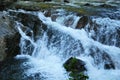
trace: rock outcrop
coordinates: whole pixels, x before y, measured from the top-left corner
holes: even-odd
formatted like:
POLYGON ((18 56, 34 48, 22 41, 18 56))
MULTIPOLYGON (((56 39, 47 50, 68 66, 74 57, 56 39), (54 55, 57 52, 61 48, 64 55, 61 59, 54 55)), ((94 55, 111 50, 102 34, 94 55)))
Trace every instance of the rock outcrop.
POLYGON ((19 44, 20 36, 16 30, 15 30, 13 21, 12 21, 8 15, 3 12, 0 12, 0 61, 2 61, 6 58, 8 57, 12 57, 19 53, 19 44))
POLYGON ((13 19, 21 23, 22 25, 23 23, 22 29, 26 34, 28 36, 33 36, 31 35, 34 34, 34 37, 35 39, 39 37, 42 32, 42 29, 46 27, 41 21, 38 17, 39 16, 37 16, 33 14, 31 13, 33 12, 29 13, 17 12, 12 11, 11 10, 10 15, 15 16, 17 17, 13 19), (31 32, 32 30, 34 32, 32 33, 31 32))

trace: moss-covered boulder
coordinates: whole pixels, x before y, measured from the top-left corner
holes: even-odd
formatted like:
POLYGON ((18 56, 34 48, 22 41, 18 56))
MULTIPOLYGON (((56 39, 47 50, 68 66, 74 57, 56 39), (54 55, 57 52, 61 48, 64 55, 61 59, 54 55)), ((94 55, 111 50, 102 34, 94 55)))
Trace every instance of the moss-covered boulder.
POLYGON ((63 65, 67 72, 68 71, 69 72, 69 76, 70 76, 69 80, 84 80, 88 79, 88 76, 84 73, 87 69, 85 67, 85 62, 81 60, 74 57, 72 57, 68 59, 64 64, 65 65, 63 65))
POLYGON ((85 62, 84 62, 81 60, 74 57, 72 57, 68 59, 64 64, 64 66, 67 71, 78 72, 82 72, 86 70, 85 66, 85 62))
POLYGON ((69 76, 70 76, 69 80, 87 80, 89 77, 82 72, 81 73, 71 72, 70 72, 69 76))

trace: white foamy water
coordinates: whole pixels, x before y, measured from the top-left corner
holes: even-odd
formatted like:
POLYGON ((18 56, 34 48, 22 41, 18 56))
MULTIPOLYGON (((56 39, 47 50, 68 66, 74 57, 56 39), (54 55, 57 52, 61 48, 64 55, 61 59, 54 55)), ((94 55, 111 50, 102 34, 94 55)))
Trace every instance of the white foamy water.
MULTIPOLYGON (((61 17, 58 17, 56 22, 51 21, 51 18, 49 17, 45 17, 43 13, 39 11, 38 15, 39 19, 45 24, 47 25, 48 29, 52 29, 52 30, 57 32, 54 33, 53 31, 53 36, 49 39, 49 37, 46 31, 44 33, 37 41, 32 40, 32 38, 27 36, 22 30, 19 26, 18 29, 22 37, 23 41, 22 40, 21 45, 25 47, 27 45, 22 44, 23 43, 27 40, 28 41, 33 45, 34 49, 30 58, 30 61, 27 63, 25 64, 33 65, 33 67, 29 69, 26 73, 28 76, 32 74, 33 75, 37 73, 39 73, 44 77, 43 80, 67 80, 68 78, 68 76, 64 68, 63 67, 63 63, 71 56, 75 56, 80 59, 86 62, 87 73, 89 77, 89 79, 87 80, 119 80, 120 74, 120 58, 119 60, 120 54, 120 48, 113 45, 113 46, 103 44, 89 37, 89 33, 88 33, 83 29, 74 29, 78 20, 80 17, 75 16, 74 18, 73 16, 75 15, 68 15, 65 19, 65 16, 61 17), (107 70, 103 67, 104 62, 102 62, 101 54, 95 57, 99 58, 97 59, 94 57, 90 56, 91 52, 91 47, 92 49, 92 50, 96 52, 97 55, 97 51, 96 49, 100 50, 100 52, 104 52, 110 56, 113 61, 115 65, 115 69, 111 69, 107 70), (65 26, 64 23, 65 20, 72 17, 73 18, 73 25, 69 26, 65 26), (100 60, 99 66, 95 64, 95 60, 100 60), (75 18, 77 19, 75 22, 75 18), (62 20, 62 21, 59 20, 63 19, 62 20), (82 48, 80 47, 81 45, 82 47, 82 48), (58 41, 53 41, 56 40, 58 41), (75 45, 75 49, 74 47, 75 45)), ((118 28, 120 24, 119 21, 115 20, 112 20, 108 18, 98 18, 93 20, 97 22, 97 24, 101 25, 101 27, 105 25, 109 26, 111 26, 107 28, 109 32, 110 30, 114 31, 117 30, 114 28, 118 28)), ((22 55, 21 55, 22 57, 24 56, 22 55)))

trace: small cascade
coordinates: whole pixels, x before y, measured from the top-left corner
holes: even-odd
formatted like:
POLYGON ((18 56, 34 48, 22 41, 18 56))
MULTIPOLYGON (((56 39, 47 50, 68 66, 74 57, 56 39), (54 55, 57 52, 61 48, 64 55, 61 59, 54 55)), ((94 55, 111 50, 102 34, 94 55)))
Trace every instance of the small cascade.
POLYGON ((93 19, 93 22, 97 23, 93 25, 91 30, 89 34, 90 34, 90 35, 93 39, 102 43, 102 44, 109 45, 113 46, 120 47, 120 34, 119 36, 120 32, 120 21, 119 20, 115 20, 108 18, 95 18, 97 19, 93 19))
POLYGON ((89 18, 91 19, 84 27, 77 29, 76 30, 76 25, 77 27, 79 20, 84 16, 77 16, 75 13, 67 12, 64 10, 60 9, 55 11, 57 12, 53 14, 49 17, 46 17, 44 13, 45 12, 34 12, 34 14, 26 11, 22 12, 23 13, 31 14, 37 16, 37 22, 42 23, 36 27, 38 28, 34 30, 34 28, 23 24, 22 21, 16 21, 16 26, 21 36, 20 46, 21 48, 21 55, 15 57, 20 59, 26 57, 29 59, 28 62, 23 62, 24 67, 25 66, 33 66, 31 67, 24 72, 28 76, 36 77, 37 75, 37 79, 35 78, 32 80, 68 80, 69 78, 68 74, 64 68, 63 66, 64 62, 70 58, 71 57, 76 57, 79 59, 83 60, 86 64, 85 66, 87 70, 86 73, 89 77, 89 79, 87 80, 104 80, 102 79, 109 80, 119 80, 120 74, 118 74, 120 71, 120 34, 119 36, 120 28, 120 21, 108 18, 95 17, 89 18), (25 26, 29 28, 24 29, 25 26))

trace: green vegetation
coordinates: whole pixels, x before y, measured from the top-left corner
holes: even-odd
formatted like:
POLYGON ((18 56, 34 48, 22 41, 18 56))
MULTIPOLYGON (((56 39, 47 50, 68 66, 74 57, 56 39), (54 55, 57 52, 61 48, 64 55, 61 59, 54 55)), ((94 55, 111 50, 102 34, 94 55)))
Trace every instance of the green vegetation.
MULTIPOLYGON (((88 11, 90 10, 86 8, 88 7, 81 6, 77 7, 69 5, 67 5, 59 3, 46 3, 40 2, 26 1, 17 1, 19 2, 15 2, 12 6, 11 4, 10 8, 15 9, 22 9, 31 11, 35 11, 42 10, 40 11, 49 10, 60 9, 64 9, 68 11, 75 12, 79 14, 89 15, 93 15, 92 14, 97 12, 88 11)), ((95 9, 90 9, 93 10, 95 9)))
POLYGON ((76 65, 78 61, 77 60, 76 58, 72 58, 72 59, 69 64, 64 64, 64 66, 67 71, 76 72, 77 72, 76 66, 78 65, 76 65))
POLYGON ((70 76, 69 80, 87 80, 89 77, 85 75, 85 74, 81 72, 82 73, 78 73, 74 72, 75 73, 72 72, 68 75, 70 76))
POLYGON ((60 4, 50 3, 37 2, 29 1, 19 1, 15 3, 10 7, 14 9, 14 8, 17 9, 23 9, 33 11, 41 10, 52 9, 59 7, 60 4))
POLYGON ((84 66, 81 60, 78 59, 74 57, 71 57, 70 59, 66 61, 67 62, 63 64, 65 65, 63 65, 65 69, 69 72, 69 76, 70 76, 69 80, 87 80, 89 77, 84 73, 85 69, 82 67, 84 66))
POLYGON ((101 5, 96 6, 90 3, 86 3, 88 2, 84 3, 80 2, 82 3, 75 3, 75 6, 69 5, 63 4, 65 3, 60 4, 62 3, 57 3, 43 2, 28 1, 18 1, 16 2, 10 6, 10 8, 15 9, 22 9, 31 11, 35 11, 42 10, 40 11, 48 10, 63 9, 64 9, 71 12, 76 12, 77 14, 84 15, 89 15, 87 16, 92 15, 98 15, 102 12, 102 8, 103 10, 106 9, 107 10, 109 8, 113 8, 113 7, 107 4, 103 3, 101 3, 101 5))

